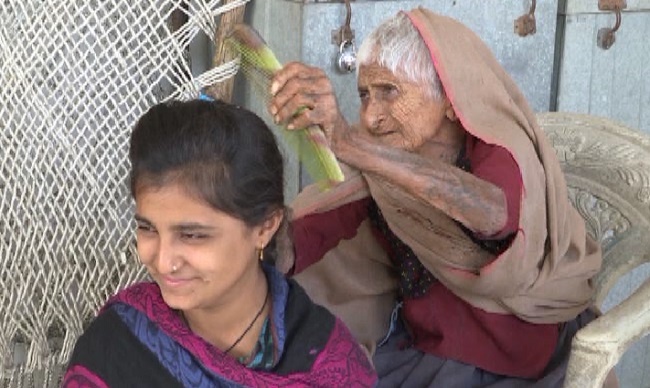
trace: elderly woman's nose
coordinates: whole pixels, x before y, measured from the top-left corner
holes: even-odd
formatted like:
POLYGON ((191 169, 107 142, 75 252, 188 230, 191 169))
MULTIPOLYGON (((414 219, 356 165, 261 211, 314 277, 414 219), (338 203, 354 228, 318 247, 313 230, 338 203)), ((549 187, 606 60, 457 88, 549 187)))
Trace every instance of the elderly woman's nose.
POLYGON ((366 128, 372 131, 378 129, 380 125, 383 121, 385 116, 385 112, 382 104, 372 103, 372 102, 367 104, 366 108, 362 111, 362 119, 366 128))

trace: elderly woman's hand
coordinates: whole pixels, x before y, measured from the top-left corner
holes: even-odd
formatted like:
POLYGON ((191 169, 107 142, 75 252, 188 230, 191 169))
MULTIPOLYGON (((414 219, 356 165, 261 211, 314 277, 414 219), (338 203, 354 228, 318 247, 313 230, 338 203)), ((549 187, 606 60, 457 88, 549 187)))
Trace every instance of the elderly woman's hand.
POLYGON ((339 110, 333 88, 329 79, 322 69, 297 62, 291 62, 286 65, 274 75, 271 84, 271 93, 272 97, 268 108, 276 123, 285 125, 289 130, 300 129, 315 125, 321 127, 333 150, 337 140, 349 127, 339 110))

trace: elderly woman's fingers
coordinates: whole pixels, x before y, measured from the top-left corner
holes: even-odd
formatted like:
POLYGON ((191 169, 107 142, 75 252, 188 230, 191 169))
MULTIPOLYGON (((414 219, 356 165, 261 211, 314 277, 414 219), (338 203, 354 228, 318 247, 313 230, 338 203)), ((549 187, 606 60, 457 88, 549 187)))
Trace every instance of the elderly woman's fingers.
POLYGON ((280 85, 273 87, 274 94, 270 102, 269 111, 273 115, 276 122, 285 122, 289 120, 302 109, 306 108, 317 108, 313 105, 318 99, 311 97, 319 95, 331 95, 335 102, 335 99, 330 81, 322 70, 304 65, 299 63, 291 63, 277 73, 274 78, 273 85, 280 85))
POLYGON ((287 124, 287 129, 299 129, 306 128, 313 125, 317 125, 321 127, 328 127, 328 115, 321 110, 316 110, 308 108, 300 110, 300 112, 292 117, 287 124))
MULTIPOLYGON (((300 78, 296 77, 287 81, 284 86, 272 99, 271 113, 275 115, 283 111, 288 110, 284 107, 290 106, 298 100, 310 99, 310 96, 317 95, 328 95, 333 93, 328 79, 324 78, 300 78)), ((281 116, 282 120, 288 117, 281 116)), ((293 114, 294 112, 290 110, 289 114, 293 114)))
POLYGON ((322 129, 331 145, 336 133, 345 131, 347 124, 340 112, 332 84, 326 74, 322 69, 305 65, 297 62, 287 64, 273 76, 271 89, 272 97, 268 109, 276 123, 281 124, 288 129, 301 129, 316 125, 322 129))
POLYGON ((270 89, 271 94, 274 96, 283 89, 285 85, 289 80, 302 77, 307 78, 312 78, 320 69, 313 67, 311 67, 299 62, 290 62, 281 69, 276 72, 271 80, 270 89))
POLYGON ((308 94, 296 94, 278 111, 274 118, 277 123, 281 123, 287 125, 288 129, 301 128, 311 125, 320 125, 327 124, 329 118, 335 117, 338 113, 338 109, 335 98, 330 94, 308 94))
POLYGON ((302 107, 301 103, 310 108, 315 108, 314 104, 322 98, 315 98, 315 96, 322 96, 326 97, 330 96, 335 102, 335 98, 330 84, 328 78, 293 78, 285 83, 284 87, 276 95, 271 102, 271 114, 278 117, 279 121, 283 121, 295 114, 297 109, 302 107))

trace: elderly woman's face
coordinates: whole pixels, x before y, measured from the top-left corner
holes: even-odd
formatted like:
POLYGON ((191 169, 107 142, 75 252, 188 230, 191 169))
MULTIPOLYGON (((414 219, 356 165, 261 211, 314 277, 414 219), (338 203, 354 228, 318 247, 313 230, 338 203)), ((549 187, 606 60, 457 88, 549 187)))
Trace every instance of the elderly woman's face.
POLYGON ((424 89, 428 86, 413 83, 394 74, 387 68, 374 64, 359 66, 358 89, 361 102, 360 115, 362 124, 369 133, 385 145, 410 151, 415 151, 428 141, 434 139, 439 133, 443 122, 447 119, 445 115, 447 109, 451 109, 447 98, 436 99, 429 97, 424 89))

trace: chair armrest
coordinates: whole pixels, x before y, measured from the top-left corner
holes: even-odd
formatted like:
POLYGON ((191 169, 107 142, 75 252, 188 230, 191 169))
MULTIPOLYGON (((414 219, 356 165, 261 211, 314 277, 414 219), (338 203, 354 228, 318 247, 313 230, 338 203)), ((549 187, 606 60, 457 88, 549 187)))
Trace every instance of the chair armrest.
POLYGON ((634 293, 620 304, 579 330, 572 342, 570 358, 563 388, 602 387, 604 380, 609 372, 632 343, 650 333, 650 279, 644 282, 634 293))

